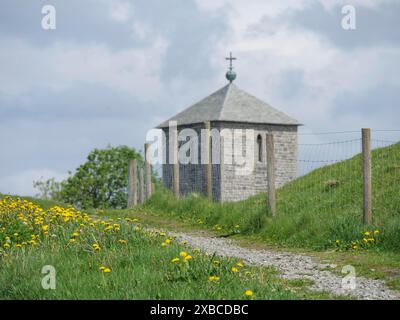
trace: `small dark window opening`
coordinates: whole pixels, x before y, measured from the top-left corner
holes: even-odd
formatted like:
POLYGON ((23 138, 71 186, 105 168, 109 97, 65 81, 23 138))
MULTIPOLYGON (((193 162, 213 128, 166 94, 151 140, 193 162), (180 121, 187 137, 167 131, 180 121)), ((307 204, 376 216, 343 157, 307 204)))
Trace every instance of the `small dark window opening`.
POLYGON ((261 162, 262 162, 262 139, 261 135, 259 135, 257 136, 257 140, 258 156, 258 161, 261 162))

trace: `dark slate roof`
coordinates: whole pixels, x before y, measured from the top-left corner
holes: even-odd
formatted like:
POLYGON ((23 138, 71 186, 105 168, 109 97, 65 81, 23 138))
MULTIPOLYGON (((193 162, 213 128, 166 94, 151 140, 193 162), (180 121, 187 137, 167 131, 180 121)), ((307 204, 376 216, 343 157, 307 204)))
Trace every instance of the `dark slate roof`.
POLYGON ((230 83, 214 93, 198 102, 157 126, 157 128, 163 128, 168 127, 169 121, 177 121, 178 126, 204 122, 205 121, 220 121, 235 122, 256 123, 269 124, 292 125, 301 125, 298 121, 281 112, 264 102, 240 89, 235 84, 230 83))

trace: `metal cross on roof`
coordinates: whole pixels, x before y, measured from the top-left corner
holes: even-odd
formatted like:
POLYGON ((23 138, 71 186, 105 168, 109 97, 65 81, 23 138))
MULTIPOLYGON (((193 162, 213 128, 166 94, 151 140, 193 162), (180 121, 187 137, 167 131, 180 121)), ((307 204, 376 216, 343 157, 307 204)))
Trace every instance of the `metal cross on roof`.
POLYGON ((231 71, 233 70, 233 66, 232 61, 238 59, 232 56, 232 52, 230 52, 230 56, 225 58, 227 59, 225 60, 230 60, 230 65, 229 70, 231 71))

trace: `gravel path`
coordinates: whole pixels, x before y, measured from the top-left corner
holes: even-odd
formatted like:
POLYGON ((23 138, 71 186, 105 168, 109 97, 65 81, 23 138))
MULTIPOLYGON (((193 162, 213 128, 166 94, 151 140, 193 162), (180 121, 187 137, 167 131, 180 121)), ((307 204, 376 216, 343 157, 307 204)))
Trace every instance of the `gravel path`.
POLYGON ((247 261, 250 265, 273 266, 277 268, 281 273, 282 277, 288 279, 311 279, 314 283, 309 289, 316 291, 324 291, 336 295, 348 295, 358 299, 372 299, 377 300, 400 299, 399 293, 392 291, 385 285, 384 281, 378 280, 374 280, 361 277, 356 277, 356 287, 354 290, 342 288, 342 277, 326 269, 337 267, 334 265, 318 263, 309 256, 297 254, 264 250, 257 250, 240 247, 236 242, 229 239, 192 235, 181 233, 174 233, 180 241, 186 241, 189 246, 200 249, 211 254, 215 253, 221 256, 234 257, 247 261))

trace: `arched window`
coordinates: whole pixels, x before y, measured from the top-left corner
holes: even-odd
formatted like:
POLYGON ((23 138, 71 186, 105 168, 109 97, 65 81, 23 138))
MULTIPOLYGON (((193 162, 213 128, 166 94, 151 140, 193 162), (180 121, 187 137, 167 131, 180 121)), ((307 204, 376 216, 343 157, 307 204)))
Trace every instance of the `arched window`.
POLYGON ((261 162, 262 162, 262 139, 261 135, 258 135, 257 138, 257 143, 258 157, 258 161, 261 162))

